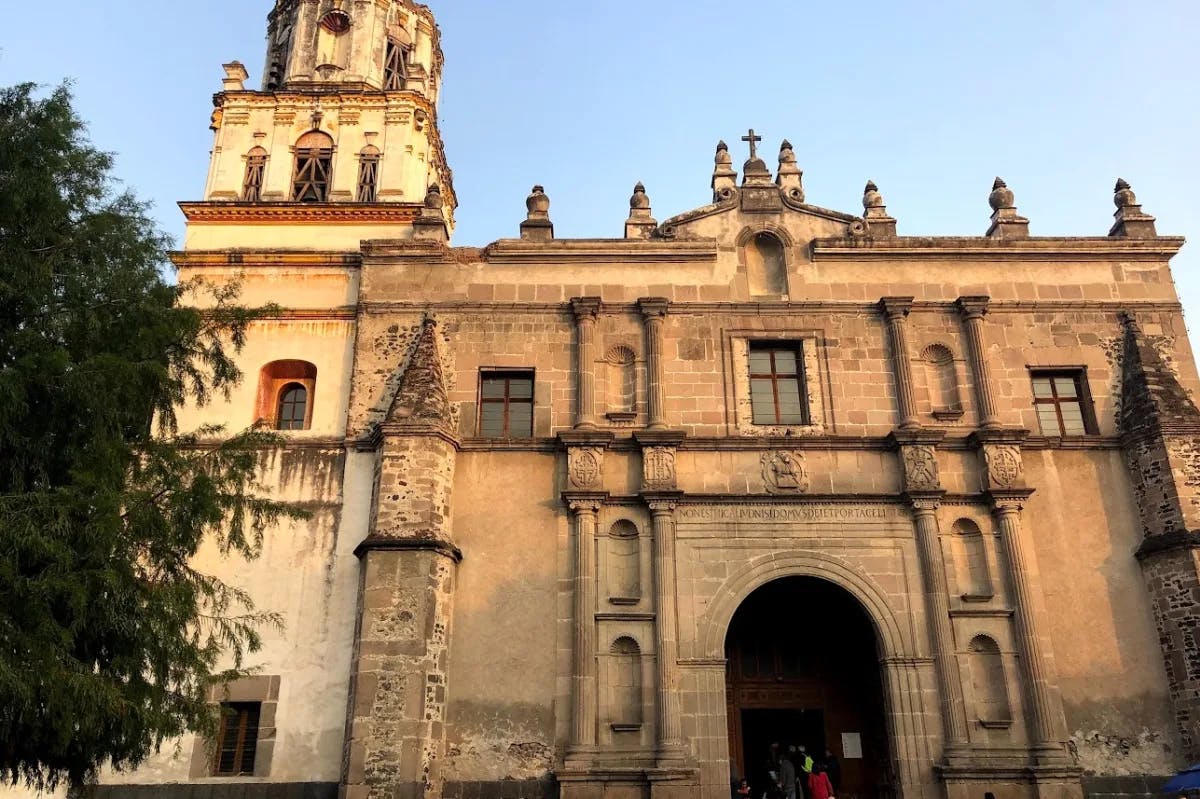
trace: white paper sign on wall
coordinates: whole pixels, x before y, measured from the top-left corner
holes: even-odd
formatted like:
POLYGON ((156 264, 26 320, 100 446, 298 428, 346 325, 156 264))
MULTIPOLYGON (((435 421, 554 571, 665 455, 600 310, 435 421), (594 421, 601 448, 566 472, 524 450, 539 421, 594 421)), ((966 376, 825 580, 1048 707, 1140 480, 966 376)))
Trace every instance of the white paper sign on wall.
POLYGON ((843 758, 848 759, 863 759, 861 733, 841 733, 843 758))

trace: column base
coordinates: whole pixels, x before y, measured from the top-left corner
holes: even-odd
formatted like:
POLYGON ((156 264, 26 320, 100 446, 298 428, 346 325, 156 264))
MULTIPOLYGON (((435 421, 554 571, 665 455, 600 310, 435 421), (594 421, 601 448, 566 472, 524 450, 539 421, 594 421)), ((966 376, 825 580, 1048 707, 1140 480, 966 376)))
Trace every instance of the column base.
POLYGON ((681 742, 668 742, 660 745, 657 751, 657 764, 660 769, 672 770, 686 769, 694 765, 690 752, 681 742))

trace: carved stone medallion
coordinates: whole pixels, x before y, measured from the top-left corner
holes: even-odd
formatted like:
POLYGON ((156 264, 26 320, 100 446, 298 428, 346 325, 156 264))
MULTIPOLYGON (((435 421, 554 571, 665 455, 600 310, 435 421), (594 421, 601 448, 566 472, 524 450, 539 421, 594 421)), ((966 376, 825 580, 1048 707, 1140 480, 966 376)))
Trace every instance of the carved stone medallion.
POLYGON ((1018 483, 1022 475, 1023 467, 1019 449, 1011 446, 985 448, 984 455, 989 479, 993 485, 1001 487, 1010 487, 1018 483))
POLYGON ((810 485, 810 478, 806 468, 804 454, 796 451, 775 451, 763 453, 760 459, 763 480, 768 494, 793 494, 806 492, 810 485))
POLYGON ((940 486, 938 465, 934 448, 927 446, 910 446, 903 449, 903 462, 905 478, 905 489, 910 490, 937 490, 940 486))
POLYGON ((578 489, 590 489, 596 487, 600 482, 602 466, 602 450, 595 448, 571 448, 568 452, 568 468, 571 485, 578 489))
POLYGON ((645 489, 674 489, 676 485, 676 475, 675 452, 671 447, 649 447, 643 450, 643 476, 645 489))

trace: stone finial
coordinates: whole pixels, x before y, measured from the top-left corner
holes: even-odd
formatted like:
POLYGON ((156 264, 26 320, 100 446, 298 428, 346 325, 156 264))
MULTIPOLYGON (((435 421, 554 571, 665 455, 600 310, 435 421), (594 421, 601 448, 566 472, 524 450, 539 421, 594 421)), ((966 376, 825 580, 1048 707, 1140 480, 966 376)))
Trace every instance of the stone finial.
POLYGON ((797 163, 797 159, 792 144, 785 138, 781 144, 779 155, 779 165, 776 180, 776 184, 791 200, 803 203, 805 198, 802 183, 803 173, 797 163))
POLYGON ((986 235, 991 238, 1008 239, 1020 239, 1029 237, 1029 220, 1019 215, 1016 208, 1014 194, 1003 179, 996 177, 989 198, 989 204, 993 211, 990 227, 986 235))
POLYGON ((868 181, 865 186, 863 198, 864 216, 869 236, 893 236, 897 235, 896 220, 888 215, 884 200, 878 189, 877 185, 872 181, 868 181))
POLYGON ((727 144, 723 140, 718 143, 716 150, 714 171, 711 185, 714 193, 714 202, 726 199, 735 191, 737 174, 732 165, 732 158, 727 144))
POLYGON ((1113 237, 1140 238, 1153 238, 1157 236, 1154 217, 1143 212, 1129 183, 1123 179, 1118 179, 1114 191, 1114 202, 1116 206, 1115 221, 1109 235, 1113 237))
POLYGON ((441 241, 445 242, 449 240, 449 231, 446 218, 443 212, 445 201, 438 183, 432 183, 428 188, 422 206, 417 217, 414 221, 414 235, 415 239, 441 241))
POLYGON ((521 238, 538 241, 548 241, 554 238, 553 225, 549 217, 550 199, 545 193, 543 186, 535 185, 526 201, 527 211, 527 220, 521 224, 521 238))
POLYGON ((223 91, 229 92, 234 91, 243 91, 245 88, 244 84, 250 75, 243 64, 237 61, 234 61, 227 64, 223 65, 225 75, 223 79, 223 91))
POLYGON ((630 214, 626 222, 625 235, 626 239, 649 239, 658 222, 651 217, 651 203, 643 184, 639 181, 634 188, 633 194, 630 199, 630 214))

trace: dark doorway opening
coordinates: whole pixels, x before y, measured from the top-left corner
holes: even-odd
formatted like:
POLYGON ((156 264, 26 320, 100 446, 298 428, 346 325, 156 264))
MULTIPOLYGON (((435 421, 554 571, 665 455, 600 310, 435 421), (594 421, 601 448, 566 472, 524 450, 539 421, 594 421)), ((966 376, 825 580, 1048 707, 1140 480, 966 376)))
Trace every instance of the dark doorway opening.
POLYGON ((833 584, 816 578, 796 577, 773 581, 752 593, 735 614, 726 637, 726 680, 732 776, 750 780, 753 799, 760 799, 769 787, 770 744, 801 746, 819 763, 830 751, 840 767, 838 799, 871 799, 893 795, 875 628, 856 598, 833 584))

